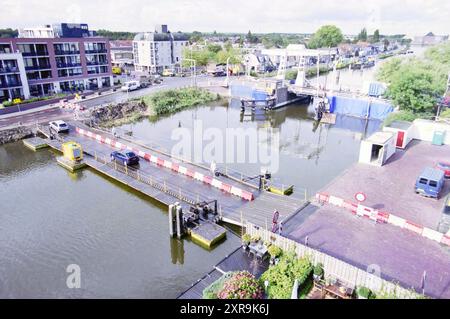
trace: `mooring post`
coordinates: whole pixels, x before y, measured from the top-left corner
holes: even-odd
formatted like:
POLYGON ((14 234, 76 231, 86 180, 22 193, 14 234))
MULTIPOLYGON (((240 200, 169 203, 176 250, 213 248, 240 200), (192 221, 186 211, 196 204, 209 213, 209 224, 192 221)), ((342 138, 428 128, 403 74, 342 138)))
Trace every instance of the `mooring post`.
POLYGON ((174 206, 175 205, 171 204, 168 209, 169 227, 169 233, 172 238, 174 235, 174 229, 173 216, 174 206))
POLYGON ((183 223, 182 218, 182 209, 180 205, 177 205, 176 210, 176 215, 177 231, 177 235, 178 239, 182 239, 180 238, 182 237, 184 228, 182 224, 183 223))

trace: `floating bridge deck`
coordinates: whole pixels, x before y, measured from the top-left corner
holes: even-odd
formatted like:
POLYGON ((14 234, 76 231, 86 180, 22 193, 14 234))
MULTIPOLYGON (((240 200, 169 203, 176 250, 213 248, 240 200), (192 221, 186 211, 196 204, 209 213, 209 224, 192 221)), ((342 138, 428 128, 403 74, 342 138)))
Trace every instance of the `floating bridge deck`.
MULTIPOLYGON (((61 152, 62 141, 75 141, 81 145, 85 154, 84 161, 90 167, 166 205, 178 202, 187 209, 192 205, 201 202, 209 202, 217 200, 218 216, 224 222, 242 226, 247 221, 262 227, 271 227, 274 209, 280 212, 280 222, 298 211, 304 206, 304 201, 292 197, 273 194, 266 191, 260 191, 254 186, 232 177, 222 176, 212 176, 209 170, 197 164, 177 161, 169 156, 147 147, 130 139, 125 140, 115 137, 109 133, 89 128, 78 122, 71 122, 69 134, 61 135, 65 139, 45 139, 47 145, 61 152), (102 142, 106 139, 110 141, 116 141, 125 149, 139 149, 139 155, 142 156, 144 152, 157 155, 158 161, 152 162, 146 155, 140 162, 137 168, 123 166, 110 160, 110 153, 118 148, 102 142), (173 169, 179 165, 187 170, 195 172, 195 176, 188 176, 173 169), (228 192, 221 188, 211 184, 217 184, 228 185, 228 192), (178 164, 172 164, 172 168, 165 167, 164 161, 170 161, 178 164), (197 179, 197 174, 204 176, 202 181, 197 179), (80 129, 84 132, 89 132, 89 136, 80 133, 80 129), (238 196, 235 190, 239 190, 243 196, 238 196), (232 187, 234 194, 229 192, 232 187), (251 194, 251 200, 247 197, 251 194)), ((34 142, 42 144, 42 141, 34 142)))

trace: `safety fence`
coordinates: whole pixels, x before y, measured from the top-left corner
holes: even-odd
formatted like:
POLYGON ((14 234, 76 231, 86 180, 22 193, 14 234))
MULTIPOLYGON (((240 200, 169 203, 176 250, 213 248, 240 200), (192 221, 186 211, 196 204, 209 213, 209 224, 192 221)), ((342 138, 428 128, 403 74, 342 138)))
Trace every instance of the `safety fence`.
POLYGON ((279 247, 284 251, 290 251, 294 250, 298 258, 308 257, 312 264, 316 265, 320 263, 323 265, 325 279, 331 282, 338 280, 344 283, 351 288, 366 287, 378 295, 386 295, 404 299, 415 298, 419 296, 413 289, 406 289, 398 284, 384 279, 378 275, 364 270, 319 251, 287 238, 269 231, 261 227, 256 226, 248 222, 245 225, 245 231, 252 236, 259 236, 263 241, 268 242, 279 247))
POLYGON ((209 199, 197 193, 191 192, 181 188, 168 181, 167 180, 148 175, 137 169, 129 166, 120 164, 115 161, 111 161, 108 157, 95 152, 90 154, 96 161, 107 166, 136 180, 159 190, 173 197, 192 205, 209 200, 209 199))
POLYGON ((415 233, 421 236, 437 242, 444 245, 450 246, 450 236, 444 234, 437 231, 407 220, 389 213, 380 211, 375 209, 330 195, 323 193, 316 193, 316 200, 320 203, 326 203, 346 209, 352 213, 352 214, 370 219, 378 223, 387 223, 415 233))
POLYGON ((230 185, 210 176, 197 172, 173 162, 160 158, 154 155, 122 143, 111 138, 106 138, 100 135, 78 127, 76 127, 76 132, 80 134, 95 139, 98 143, 106 144, 121 150, 129 150, 135 152, 140 157, 161 167, 164 167, 173 171, 179 173, 217 188, 225 192, 239 197, 246 200, 250 201, 254 200, 254 196, 252 192, 246 191, 235 186, 230 185))

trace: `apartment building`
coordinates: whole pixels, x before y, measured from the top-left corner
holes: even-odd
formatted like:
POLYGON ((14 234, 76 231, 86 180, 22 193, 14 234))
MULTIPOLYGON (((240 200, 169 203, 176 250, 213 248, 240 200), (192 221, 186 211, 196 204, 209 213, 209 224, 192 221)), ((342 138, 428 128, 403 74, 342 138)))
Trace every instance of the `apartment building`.
POLYGON ((119 40, 110 42, 111 50, 111 59, 112 65, 119 66, 130 65, 134 65, 133 49, 132 40, 119 40))
POLYGON ((51 38, 55 37, 64 38, 79 38, 84 37, 95 36, 95 31, 90 31, 88 25, 89 24, 78 23, 80 24, 68 23, 54 23, 56 24, 34 27, 20 28, 18 38, 51 38))
POLYGON ((30 94, 26 76, 25 68, 23 62, 22 55, 19 53, 12 53, 8 51, 7 52, 0 47, 0 103, 4 101, 13 100, 17 98, 23 99, 24 98, 29 98, 30 94))
POLYGON ((180 67, 183 51, 189 44, 187 35, 181 32, 173 33, 168 30, 167 25, 160 25, 156 27, 154 32, 150 32, 140 33, 136 35, 133 41, 133 50, 135 70, 153 73, 157 72, 161 72, 165 69, 172 69, 176 70, 180 67))
POLYGON ((25 71, 26 83, 22 82, 22 86, 28 86, 30 96, 39 96, 70 91, 74 89, 83 90, 87 89, 91 90, 112 85, 112 78, 109 41, 105 38, 97 37, 71 38, 58 38, 18 38, 0 39, 0 51, 13 53, 21 55, 25 71))

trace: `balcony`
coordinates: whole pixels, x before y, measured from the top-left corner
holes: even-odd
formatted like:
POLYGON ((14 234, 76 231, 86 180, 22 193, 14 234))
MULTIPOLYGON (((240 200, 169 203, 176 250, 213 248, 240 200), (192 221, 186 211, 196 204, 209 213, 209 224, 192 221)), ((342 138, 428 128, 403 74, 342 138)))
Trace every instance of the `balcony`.
POLYGON ((37 66, 25 66, 25 70, 29 71, 30 70, 42 70, 51 69, 51 66, 49 65, 39 65, 37 66))
POLYGON ((106 61, 87 61, 87 65, 90 66, 108 65, 109 64, 108 60, 104 60, 106 61))
POLYGON ((18 67, 2 67, 4 68, 0 68, 0 74, 9 73, 20 73, 20 71, 18 67))
POLYGON ((96 49, 92 50, 85 50, 85 53, 88 54, 97 54, 106 53, 108 52, 107 49, 96 49))
POLYGON ((36 52, 22 52, 22 56, 26 57, 29 56, 47 56, 49 55, 48 52, 44 51, 38 51, 36 52))
POLYGON ((0 88, 8 88, 21 87, 22 85, 21 81, 10 81, 8 82, 0 82, 0 88))
POLYGON ((67 55, 79 55, 80 53, 80 51, 78 50, 55 50, 55 54, 56 56, 67 55))
POLYGON ((57 68, 68 68, 77 67, 81 67, 81 63, 57 63, 57 68))

